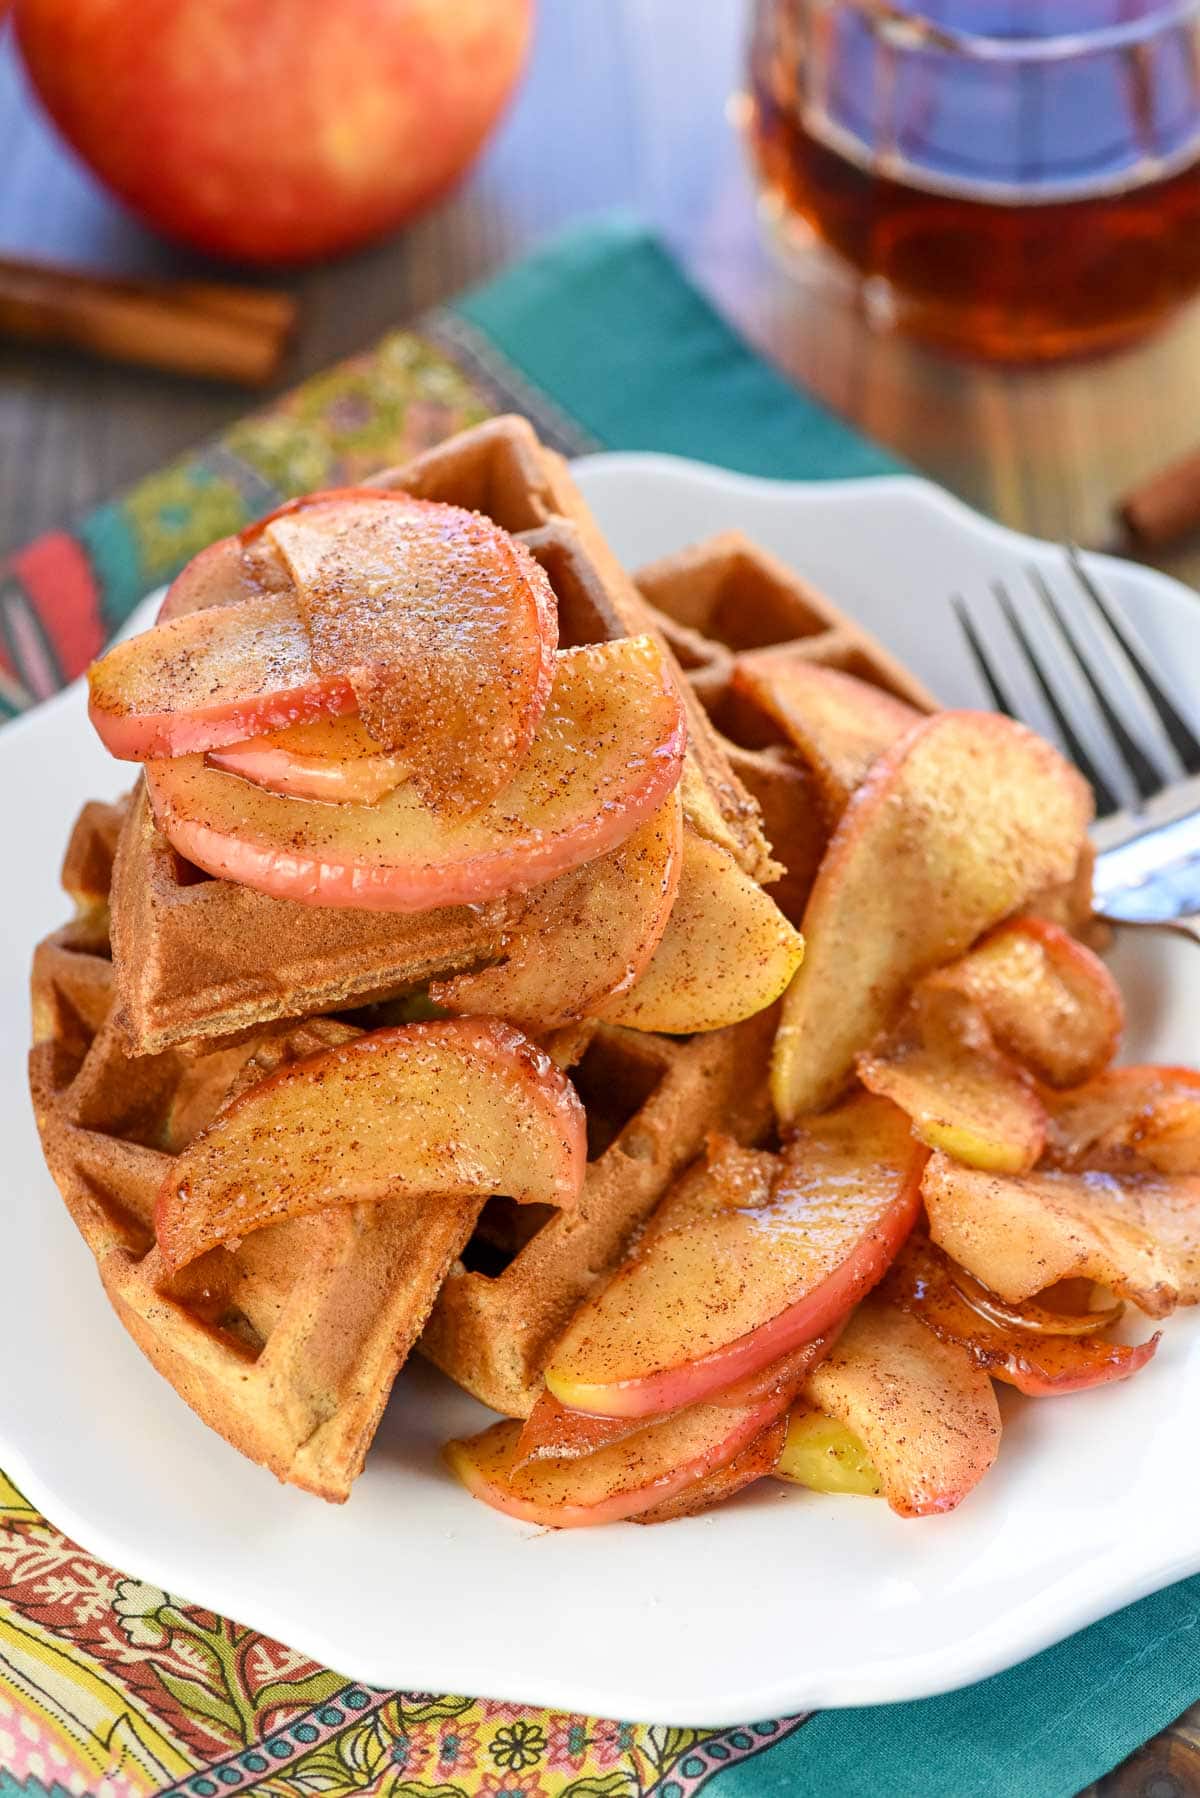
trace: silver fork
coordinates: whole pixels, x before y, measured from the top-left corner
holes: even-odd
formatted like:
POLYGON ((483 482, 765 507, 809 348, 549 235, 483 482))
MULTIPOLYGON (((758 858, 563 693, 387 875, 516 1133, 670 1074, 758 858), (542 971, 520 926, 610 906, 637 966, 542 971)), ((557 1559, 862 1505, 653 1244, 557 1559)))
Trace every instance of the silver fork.
MULTIPOLYGON (((1075 602, 1068 606, 1042 568, 1031 564, 1025 573, 1037 604, 1023 613, 1006 581, 993 581, 991 591, 1025 671, 1028 691, 1039 696, 1054 726, 1061 747, 1093 787, 1097 811, 1095 890, 1097 912, 1116 922, 1173 927, 1200 942, 1200 735, 1114 601, 1103 593, 1075 547, 1065 551, 1064 568, 1075 602), (1098 766, 1097 745, 1108 747, 1101 759, 1117 772, 1115 781, 1098 766)), ((978 613, 973 614, 960 594, 951 601, 971 656, 995 709, 1041 728, 987 643, 978 613)))

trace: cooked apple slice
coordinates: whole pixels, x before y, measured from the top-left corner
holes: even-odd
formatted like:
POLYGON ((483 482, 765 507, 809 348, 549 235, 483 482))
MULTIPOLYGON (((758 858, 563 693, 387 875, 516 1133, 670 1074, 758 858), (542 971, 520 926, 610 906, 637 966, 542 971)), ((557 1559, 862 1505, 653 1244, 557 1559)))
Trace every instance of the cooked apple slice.
POLYGON ((557 607, 547 576, 523 546, 482 515, 405 495, 365 489, 315 496, 264 521, 252 545, 244 537, 206 550, 197 573, 176 583, 154 630, 110 652, 92 672, 92 720, 112 753, 136 759, 214 749, 308 718, 357 710, 378 748, 406 755, 419 790, 430 804, 470 810, 503 789, 523 760, 550 693, 557 639, 557 607))
POLYGON ((816 777, 828 826, 833 826, 879 756, 905 733, 921 722, 924 714, 886 690, 844 672, 812 662, 787 647, 772 647, 744 653, 735 660, 733 689, 749 696, 776 724, 816 777))
POLYGON ((734 1460, 781 1413, 782 1405, 774 1398, 741 1408, 697 1405, 643 1428, 598 1452, 565 1461, 540 1460, 517 1466, 522 1424, 506 1420, 474 1437, 449 1443, 444 1452, 448 1465, 473 1495, 506 1514, 549 1528, 569 1528, 613 1522, 638 1515, 693 1488, 710 1473, 734 1460))
POLYGON ((1135 1346, 1106 1340, 1097 1333, 1105 1321, 1103 1316, 1065 1315, 1030 1304, 1012 1308, 977 1285, 928 1240, 913 1233, 880 1288, 881 1296, 916 1316, 939 1340, 960 1344, 984 1372, 1030 1396, 1066 1394, 1132 1376, 1153 1357, 1160 1338, 1159 1333, 1135 1346))
POLYGON ((689 830, 685 835, 679 889, 663 936, 637 982, 604 1008, 605 1018, 628 1027, 671 1034, 686 1034, 726 1027, 767 1009, 785 989, 803 958, 803 940, 767 892, 740 868, 729 851, 689 830))
POLYGON ((634 1253, 597 1294, 580 1307, 553 1352, 544 1376, 548 1388, 566 1407, 612 1417, 661 1413, 707 1399, 829 1331, 881 1277, 916 1219, 924 1149, 913 1141, 902 1112, 865 1094, 824 1117, 814 1118, 778 1158, 766 1202, 759 1174, 767 1155, 752 1157, 748 1170, 736 1145, 716 1143, 705 1178, 684 1182, 677 1201, 669 1195, 634 1253))
POLYGON ((107 748, 117 758, 139 760, 216 748, 307 720, 355 711, 358 702, 348 677, 338 672, 319 673, 313 668, 308 635, 290 596, 267 594, 235 606, 210 608, 175 617, 113 647, 89 671, 89 718, 107 748))
POLYGON ((778 1417, 730 1462, 708 1474, 691 1487, 639 1514, 632 1520, 641 1525, 651 1525, 701 1514, 725 1502, 758 1480, 768 1476, 775 1470, 787 1436, 787 1416, 778 1417))
POLYGON ((773 1067, 773 1093, 779 1118, 785 1126, 831 1102, 846 1082, 855 1056, 889 1025, 902 998, 920 976, 960 955, 986 929, 1017 909, 1030 895, 1072 874, 1092 808, 1090 788, 1058 753, 1023 727, 999 715, 946 711, 913 729, 881 756, 847 807, 819 871, 803 922, 810 949, 786 996, 773 1067))
POLYGON ((804 1396, 821 1411, 847 1426, 862 1443, 890 1507, 904 1517, 913 1517, 949 1511, 961 1501, 992 1465, 999 1447, 1000 1417, 992 1384, 961 1345, 940 1341, 911 1315, 873 1296, 858 1309, 829 1355, 812 1373, 804 1396))
MULTIPOLYGON (((1019 1303, 1065 1279, 1080 1277, 1107 1287, 1152 1317, 1167 1316, 1181 1296, 1175 1253, 1155 1238, 1149 1219, 1160 1229, 1169 1218, 1166 1195, 1170 1183, 1165 1176, 1135 1175, 1120 1181, 1110 1175, 1041 1170, 1026 1177, 1002 1177, 967 1168, 938 1153, 931 1158, 922 1183, 932 1239, 961 1266, 1008 1303, 1019 1303)), ((1187 1200, 1173 1220, 1200 1233, 1200 1179, 1181 1177, 1187 1200)))
POLYGON ((1119 1172, 1153 1169, 1166 1174, 1200 1174, 1200 1072, 1181 1067, 1143 1065, 1112 1068, 1086 1085, 1051 1102, 1047 1158, 1061 1167, 1119 1172))
POLYGON ((414 1195, 484 1198, 499 1191, 519 1201, 571 1207, 577 1199, 586 1166, 586 1120, 575 1090, 543 1051, 512 1027, 492 1020, 448 1020, 373 1031, 284 1067, 248 1089, 219 1115, 174 1162, 158 1196, 154 1223, 164 1263, 172 1273, 214 1247, 275 1223, 335 1205, 414 1195))
POLYGON ((271 794, 192 756, 152 762, 145 772, 158 827, 181 855, 212 874, 300 903, 411 911, 484 899, 543 883, 612 849, 661 806, 678 782, 685 742, 684 714, 672 676, 655 641, 643 636, 560 652, 554 692, 528 759, 503 794, 469 817, 431 812, 407 783, 372 806, 334 806, 271 794))
POLYGON ((523 545, 482 514, 401 494, 362 490, 355 494, 316 495, 264 522, 262 529, 293 576, 296 604, 307 628, 315 671, 349 678, 364 724, 381 747, 410 757, 413 780, 429 805, 473 810, 506 787, 524 760, 550 693, 558 631, 556 601, 545 572, 523 545))
POLYGON ((411 768, 406 756, 382 750, 357 717, 351 716, 292 726, 286 730, 210 751, 206 758, 210 766, 232 773, 277 794, 338 803, 373 803, 404 781, 411 768))
POLYGON ((848 1426, 803 1403, 792 1408, 779 1458, 773 1471, 777 1477, 822 1493, 879 1496, 882 1482, 862 1442, 848 1426))
POLYGON ((528 906, 504 941, 499 964, 432 984, 431 999, 449 1012, 502 1017, 538 1032, 603 1011, 610 996, 628 989, 647 965, 668 926, 680 877, 684 835, 679 790, 650 818, 614 849, 530 892, 528 906))
POLYGON ((1124 1023, 1123 1001, 1115 980, 1098 957, 1061 927, 1041 917, 1024 916, 998 927, 961 960, 929 976, 929 984, 952 988, 968 997, 981 1011, 996 1041, 1053 1087, 1073 1087, 1098 1075, 1114 1056, 1124 1023))
POLYGON ((923 995, 910 1004, 896 1030, 877 1048, 856 1058, 856 1072, 865 1087, 899 1106, 911 1119, 915 1135, 932 1148, 941 1149, 968 1165, 1011 1173, 1026 1173, 1037 1163, 1046 1135, 1046 1113, 1031 1083, 1018 1067, 994 1048, 984 1024, 954 992, 923 995))
MULTIPOLYGON (((517 1456, 518 1464, 537 1459, 568 1460, 612 1445, 647 1425, 644 1416, 607 1417, 567 1409, 549 1390, 543 1390, 523 1426, 517 1456)), ((837 1331, 830 1331, 824 1336, 795 1350, 757 1373, 712 1396, 710 1403, 740 1408, 776 1397, 784 1405, 800 1390, 811 1371, 831 1346, 837 1331)))

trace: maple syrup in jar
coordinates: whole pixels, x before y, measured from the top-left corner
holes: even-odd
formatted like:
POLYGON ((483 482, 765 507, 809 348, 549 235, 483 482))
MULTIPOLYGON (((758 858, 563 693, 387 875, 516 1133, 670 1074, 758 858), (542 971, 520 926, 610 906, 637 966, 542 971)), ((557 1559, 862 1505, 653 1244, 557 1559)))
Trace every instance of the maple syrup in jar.
POLYGON ((926 0, 756 0, 750 52, 749 131, 767 208, 786 241, 814 233, 860 276, 868 308, 951 351, 996 359, 1038 360, 1108 348, 1141 334, 1200 288, 1200 0, 926 0))

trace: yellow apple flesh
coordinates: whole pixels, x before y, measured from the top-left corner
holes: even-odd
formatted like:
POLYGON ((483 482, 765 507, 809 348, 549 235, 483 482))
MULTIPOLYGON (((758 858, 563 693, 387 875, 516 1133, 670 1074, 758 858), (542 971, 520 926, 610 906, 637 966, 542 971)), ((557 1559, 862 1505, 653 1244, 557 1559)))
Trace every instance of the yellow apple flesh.
POLYGON ((689 830, 685 835, 679 887, 665 932, 637 981, 603 1010, 607 1019, 631 1028, 673 1034, 688 1034, 722 1028, 762 1012, 782 994, 803 959, 803 941, 769 894, 741 869, 728 851, 689 830))

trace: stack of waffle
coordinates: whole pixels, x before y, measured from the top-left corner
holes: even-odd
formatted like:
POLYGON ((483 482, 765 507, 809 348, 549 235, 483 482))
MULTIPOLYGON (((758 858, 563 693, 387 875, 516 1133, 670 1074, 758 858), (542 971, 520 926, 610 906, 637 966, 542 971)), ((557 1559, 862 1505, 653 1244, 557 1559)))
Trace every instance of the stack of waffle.
MULTIPOLYGON (((72 833, 62 878, 77 915, 38 948, 34 970, 33 1094, 47 1160, 123 1324, 152 1362, 207 1424, 280 1477, 331 1500, 344 1500, 363 1462, 396 1374, 414 1346, 487 1405, 516 1418, 533 1408, 548 1353, 579 1303, 617 1263, 640 1227, 714 1133, 753 1145, 770 1134, 767 1070, 774 1012, 692 1036, 668 1036, 587 1017, 539 1034, 555 1061, 570 1072, 587 1114, 588 1166, 577 1208, 568 1214, 497 1197, 467 1208, 389 1197, 290 1219, 208 1252, 180 1272, 170 1272, 155 1241, 154 1203, 177 1157, 229 1102, 284 1065, 393 1019, 409 994, 505 960, 532 900, 528 893, 412 914, 299 904, 206 874, 183 859, 157 829, 143 781, 121 805, 87 805, 72 833)), ((525 544, 550 579, 563 647, 651 632, 668 644, 683 678, 689 742, 680 788, 685 835, 720 848, 797 922, 835 816, 830 799, 759 692, 754 670, 783 645, 790 656, 850 672, 920 711, 934 702, 884 651, 776 562, 738 537, 723 536, 646 569, 636 584, 617 565, 563 466, 519 419, 485 425, 381 478, 381 484, 483 513, 525 544)))

